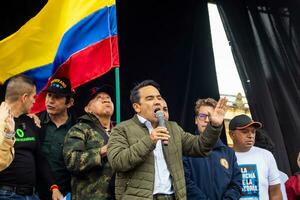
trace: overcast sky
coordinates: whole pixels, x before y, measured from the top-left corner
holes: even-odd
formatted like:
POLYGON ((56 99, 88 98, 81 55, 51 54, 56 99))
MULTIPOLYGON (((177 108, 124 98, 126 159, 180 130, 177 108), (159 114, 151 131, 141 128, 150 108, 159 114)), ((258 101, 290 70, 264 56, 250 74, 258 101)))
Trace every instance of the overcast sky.
POLYGON ((220 94, 226 94, 235 95, 240 91, 244 97, 245 94, 235 65, 229 44, 218 12, 217 8, 215 4, 208 4, 211 29, 213 44, 214 55, 218 82, 220 94))

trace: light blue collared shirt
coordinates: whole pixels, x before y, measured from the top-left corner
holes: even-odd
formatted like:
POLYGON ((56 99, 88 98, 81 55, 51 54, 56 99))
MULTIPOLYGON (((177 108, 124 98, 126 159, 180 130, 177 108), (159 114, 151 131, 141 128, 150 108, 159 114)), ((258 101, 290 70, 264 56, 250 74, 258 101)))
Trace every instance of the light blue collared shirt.
MULTIPOLYGON (((154 153, 155 173, 154 186, 153 195, 156 194, 173 194, 174 192, 172 188, 172 182, 169 170, 168 170, 166 162, 164 158, 161 139, 156 143, 156 147, 153 152, 154 153)), ((145 124, 150 134, 153 129, 151 122, 142 117, 138 115, 137 116, 138 118, 141 123, 145 124)))

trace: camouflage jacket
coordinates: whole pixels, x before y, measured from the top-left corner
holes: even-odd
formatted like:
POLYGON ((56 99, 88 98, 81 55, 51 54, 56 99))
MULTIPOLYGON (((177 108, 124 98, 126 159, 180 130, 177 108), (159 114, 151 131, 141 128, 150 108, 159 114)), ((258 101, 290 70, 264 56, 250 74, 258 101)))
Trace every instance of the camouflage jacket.
POLYGON ((107 157, 101 157, 99 152, 101 147, 105 145, 107 141, 105 129, 104 130, 96 117, 92 115, 85 115, 80 118, 78 123, 71 128, 66 136, 63 151, 64 158, 67 168, 72 174, 71 182, 72 192, 72 200, 105 200, 112 199, 110 192, 111 191, 110 182, 113 172, 107 160, 107 157))

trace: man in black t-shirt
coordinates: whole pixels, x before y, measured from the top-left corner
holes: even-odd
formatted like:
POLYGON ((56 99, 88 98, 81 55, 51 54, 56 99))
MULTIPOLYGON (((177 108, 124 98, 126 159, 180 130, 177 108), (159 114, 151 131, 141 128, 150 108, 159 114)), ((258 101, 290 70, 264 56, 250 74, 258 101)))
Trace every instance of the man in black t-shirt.
POLYGON ((36 126, 31 118, 26 115, 30 110, 35 101, 36 89, 35 83, 28 76, 18 75, 8 81, 5 97, 5 101, 9 106, 14 117, 16 134, 15 135, 15 157, 10 166, 0 173, 0 200, 5 199, 18 199, 35 200, 39 199, 35 192, 37 175, 43 178, 49 189, 52 189, 52 200, 60 200, 61 194, 54 182, 47 161, 41 153, 39 141, 40 129, 36 126))

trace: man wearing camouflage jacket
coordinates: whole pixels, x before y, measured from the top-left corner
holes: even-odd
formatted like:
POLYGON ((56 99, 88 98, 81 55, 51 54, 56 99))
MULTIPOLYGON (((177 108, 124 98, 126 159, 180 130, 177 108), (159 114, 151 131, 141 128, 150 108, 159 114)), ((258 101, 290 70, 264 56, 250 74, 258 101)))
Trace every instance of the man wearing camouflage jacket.
POLYGON ((70 129, 65 139, 63 152, 65 161, 67 168, 72 174, 71 182, 72 194, 72 200, 82 200, 86 199, 91 200, 110 200, 114 199, 112 192, 114 190, 110 186, 110 181, 113 173, 106 156, 107 148, 107 144, 111 127, 111 117, 114 110, 114 106, 111 99, 111 93, 110 88, 104 86, 100 88, 96 87, 89 90, 88 98, 86 103, 85 110, 86 114, 79 118, 79 122, 70 129))

